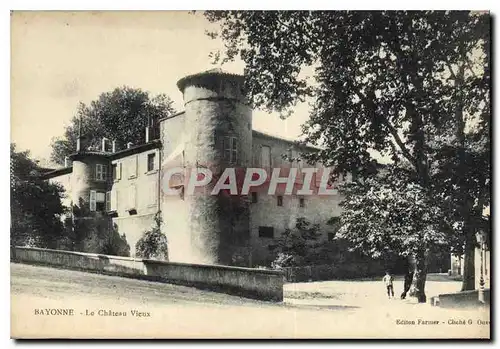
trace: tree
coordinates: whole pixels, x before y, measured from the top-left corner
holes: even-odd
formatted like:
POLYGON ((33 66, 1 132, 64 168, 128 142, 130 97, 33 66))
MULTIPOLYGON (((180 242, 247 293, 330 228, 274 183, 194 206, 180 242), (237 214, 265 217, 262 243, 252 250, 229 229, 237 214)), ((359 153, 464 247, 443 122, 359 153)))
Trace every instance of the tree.
POLYGON ((152 131, 151 139, 158 138, 159 134, 157 119, 175 113, 172 100, 163 93, 152 97, 149 93, 140 89, 125 87, 117 88, 110 92, 103 93, 88 105, 81 103, 77 107, 76 115, 66 129, 63 138, 53 139, 51 159, 58 164, 64 164, 64 158, 75 151, 81 123, 81 133, 85 137, 84 142, 86 147, 100 148, 101 141, 103 137, 116 141, 118 146, 124 149, 127 143, 140 144, 145 142, 145 126, 156 126, 152 131))
POLYGON ((146 231, 139 241, 136 244, 136 256, 141 257, 148 259, 152 258, 157 259, 168 261, 168 241, 166 235, 161 231, 162 221, 161 213, 159 211, 155 216, 155 221, 154 225, 150 230, 146 231))
POLYGON ((442 210, 432 202, 425 189, 407 177, 410 173, 389 165, 383 172, 376 176, 361 182, 346 183, 341 190, 345 197, 342 203, 343 211, 341 217, 343 223, 338 234, 352 243, 353 248, 369 253, 372 257, 386 259, 393 254, 406 257, 414 261, 413 272, 413 284, 409 294, 416 296, 420 302, 426 302, 425 288, 428 254, 438 246, 447 247, 448 241, 447 230, 442 228, 447 219, 442 210))
POLYGON ((56 248, 64 233, 63 224, 60 218, 67 212, 61 201, 65 190, 59 185, 40 179, 41 169, 36 162, 31 159, 28 151, 17 151, 15 144, 11 144, 10 149, 11 162, 10 166, 11 184, 11 245, 30 245, 48 248, 56 248))
MULTIPOLYGON (((393 165, 411 171, 407 184, 417 186, 428 199, 424 201, 448 212, 456 221, 445 228, 454 230, 454 234, 446 234, 453 242, 454 247, 464 246, 469 260, 474 247, 472 243, 483 209, 489 202, 489 158, 485 155, 489 150, 489 44, 490 15, 463 11, 412 12, 394 11, 368 12, 345 11, 327 12, 268 12, 209 11, 205 15, 210 21, 220 23, 220 34, 226 45, 223 62, 239 56, 245 63, 246 89, 255 107, 279 111, 285 116, 297 102, 312 98, 313 108, 310 119, 303 127, 304 141, 322 146, 323 150, 302 157, 311 162, 320 161, 334 169, 334 175, 352 173, 355 183, 374 177, 378 172, 374 152, 390 160, 393 165), (487 175, 474 179, 473 189, 465 179, 470 165, 466 160, 468 151, 476 146, 466 146, 468 137, 482 146, 481 164, 487 175), (454 131, 456 153, 444 153, 439 143, 449 136, 449 129, 454 131), (314 68, 314 80, 311 84, 301 72, 307 66, 314 68), (457 162, 457 169, 450 172, 445 169, 448 162, 457 162), (459 199, 465 193, 466 201, 459 199)), ((425 285, 425 273, 419 273, 417 282, 425 285)), ((419 253, 417 264, 424 264, 423 255, 419 253)), ((396 182, 391 190, 398 192, 401 186, 396 182)), ((465 279, 471 280, 470 262, 465 279)), ((464 281, 464 288, 470 288, 471 284, 464 281)))
POLYGON ((286 229, 279 239, 277 239, 276 243, 269 246, 270 250, 276 253, 276 258, 272 264, 273 268, 278 268, 294 266, 300 266, 307 265, 312 263, 318 250, 322 245, 319 240, 320 236, 318 224, 312 224, 304 218, 297 218, 295 229, 286 229))
POLYGON ((92 212, 81 198, 79 205, 73 205, 73 218, 66 220, 65 229, 64 249, 89 253, 123 256, 130 256, 130 247, 127 242, 125 233, 120 234, 117 225, 113 223, 111 218, 105 214, 100 212, 92 212))

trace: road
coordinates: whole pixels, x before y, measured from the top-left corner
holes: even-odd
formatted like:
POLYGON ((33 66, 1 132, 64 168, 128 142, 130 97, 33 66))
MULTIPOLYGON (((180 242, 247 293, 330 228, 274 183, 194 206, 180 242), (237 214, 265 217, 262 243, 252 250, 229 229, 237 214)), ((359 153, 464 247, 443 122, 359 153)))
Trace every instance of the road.
MULTIPOLYGON (((415 304, 408 300, 386 299, 381 281, 332 281, 284 285, 285 301, 280 304, 253 300, 186 287, 146 281, 20 264, 11 264, 11 333, 12 337, 35 338, 267 338, 449 338, 489 337, 489 310, 453 310, 436 308, 426 304, 415 304), (37 315, 51 308, 73 309, 74 316, 37 315), (435 324, 418 324, 418 320, 438 322, 435 324), (127 316, 102 316, 113 312, 127 316), (132 309, 136 314, 141 312, 141 317, 132 315, 132 309), (413 320, 415 325, 403 323, 413 320), (458 324, 462 319, 466 324, 458 324)), ((431 279, 427 284, 428 296, 459 290, 459 283, 452 280, 435 281, 431 279)), ((402 281, 396 281, 396 291, 402 287, 402 281)))

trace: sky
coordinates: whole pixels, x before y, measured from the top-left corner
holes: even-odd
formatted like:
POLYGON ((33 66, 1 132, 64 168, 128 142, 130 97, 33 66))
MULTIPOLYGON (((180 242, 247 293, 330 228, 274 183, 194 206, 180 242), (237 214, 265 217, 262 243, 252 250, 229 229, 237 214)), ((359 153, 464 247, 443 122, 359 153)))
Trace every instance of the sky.
MULTIPOLYGON (((222 42, 208 38, 204 31, 214 29, 214 24, 209 23, 200 12, 193 14, 183 11, 118 12, 14 12, 11 18, 11 139, 21 150, 29 149, 34 157, 43 161, 49 159, 51 150, 50 145, 53 137, 60 137, 76 111, 79 101, 87 103, 95 99, 102 93, 124 85, 142 89, 154 94, 164 93, 174 100, 176 110, 183 110, 182 95, 175 84, 183 76, 218 67, 211 64, 210 52, 222 48, 222 42)), ((258 110, 254 111, 253 124, 254 129, 295 140, 300 134, 300 125, 308 119, 308 106, 304 104, 297 106, 294 115, 282 121, 277 114, 270 114, 258 110)), ((243 74, 244 62, 236 61, 221 67, 225 70, 234 73, 243 74)))

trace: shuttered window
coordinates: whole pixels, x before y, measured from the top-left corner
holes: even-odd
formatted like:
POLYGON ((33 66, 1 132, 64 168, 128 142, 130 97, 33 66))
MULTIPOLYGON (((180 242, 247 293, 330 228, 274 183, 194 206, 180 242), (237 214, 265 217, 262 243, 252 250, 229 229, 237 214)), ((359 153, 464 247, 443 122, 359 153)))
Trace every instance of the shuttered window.
POLYGON ((133 178, 137 177, 137 156, 134 156, 128 160, 127 165, 128 178, 133 178))
POLYGON ((115 190, 111 192, 111 204, 110 204, 112 212, 113 211, 117 211, 118 209, 118 190, 115 190))
POLYGON ((147 171, 149 172, 155 170, 155 158, 156 154, 154 153, 152 153, 147 155, 147 171))
POLYGON ((112 165, 112 172, 113 180, 119 180, 121 179, 122 167, 122 163, 117 163, 112 165))
POLYGON ((94 212, 95 210, 96 212, 96 191, 92 190, 91 189, 90 194, 89 203, 90 211, 94 212))
POLYGON ((107 166, 102 164, 96 164, 96 174, 95 179, 99 181, 105 181, 107 178, 107 166))
POLYGON ((238 139, 239 138, 235 137, 226 136, 223 140, 223 152, 224 160, 225 160, 230 163, 236 163, 238 160, 238 139))
POLYGON ((106 211, 109 212, 112 210, 111 207, 111 197, 112 193, 113 192, 109 191, 107 192, 106 193, 106 211))

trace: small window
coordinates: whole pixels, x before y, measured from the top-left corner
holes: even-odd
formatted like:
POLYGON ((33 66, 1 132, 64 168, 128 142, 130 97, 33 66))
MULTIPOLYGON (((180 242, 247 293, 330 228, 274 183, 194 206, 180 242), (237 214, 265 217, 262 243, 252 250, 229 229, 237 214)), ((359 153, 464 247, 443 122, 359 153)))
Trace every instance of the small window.
POLYGON ((251 193, 252 203, 257 203, 258 201, 258 196, 257 192, 253 192, 251 193))
POLYGON ((94 190, 90 190, 90 201, 89 205, 90 211, 94 212, 95 211, 101 212, 106 210, 106 193, 102 192, 98 192, 94 190))
POLYGON ((225 160, 230 163, 236 163, 238 160, 238 139, 235 137, 224 137, 223 144, 223 148, 224 160, 225 160))
POLYGON ((277 196, 277 206, 283 206, 283 196, 277 196))
POLYGON ((306 207, 305 206, 305 199, 303 198, 299 198, 299 206, 302 208, 306 207))
POLYGON ((106 209, 106 193, 104 192, 96 192, 96 211, 101 212, 105 211, 106 209))
POLYGON ((274 238, 274 229, 273 227, 261 226, 259 228, 259 237, 266 238, 274 238))
POLYGON ((155 153, 150 153, 152 154, 148 154, 147 159, 147 171, 149 172, 155 170, 155 153))
POLYGON ((92 212, 96 211, 96 191, 92 190, 90 191, 89 204, 89 208, 92 212))
MULTIPOLYGON (((109 212, 111 211, 111 197, 112 193, 113 192, 110 191, 106 192, 106 211, 109 212)), ((115 167, 116 167, 116 165, 112 165, 115 167)))
POLYGON ((118 164, 114 164, 112 165, 111 166, 111 173, 113 176, 113 180, 115 181, 119 179, 118 176, 118 164))
POLYGON ((138 163, 137 160, 137 156, 133 156, 127 161, 126 166, 129 180, 137 177, 137 167, 138 163))
POLYGON ((96 164, 96 180, 101 181, 105 181, 107 178, 107 166, 106 166, 102 164, 96 164))

